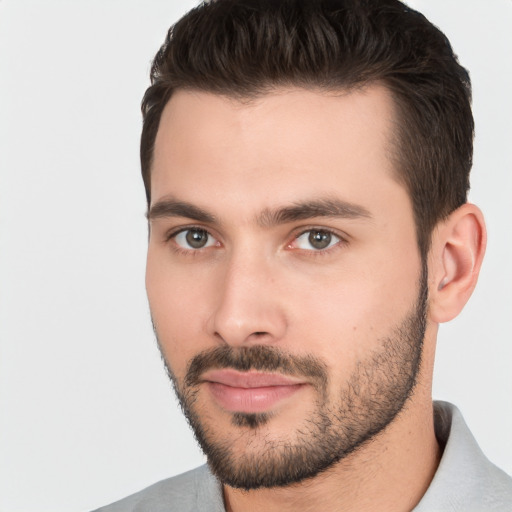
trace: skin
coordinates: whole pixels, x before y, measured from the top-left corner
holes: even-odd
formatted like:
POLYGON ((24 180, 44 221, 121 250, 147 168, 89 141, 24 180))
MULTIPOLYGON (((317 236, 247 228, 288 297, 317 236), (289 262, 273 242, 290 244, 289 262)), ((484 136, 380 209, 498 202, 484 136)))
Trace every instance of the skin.
MULTIPOLYGON (((245 103, 205 92, 177 91, 164 110, 155 145, 151 190, 151 208, 170 200, 186 202, 208 213, 212 218, 198 221, 192 214, 164 215, 150 209, 150 234, 146 282, 152 315, 162 351, 178 382, 183 381, 189 361, 200 352, 227 344, 233 347, 268 345, 297 356, 312 354, 325 363, 329 374, 328 397, 332 402, 359 365, 381 346, 382 340, 409 313, 417 298, 421 261, 417 245, 411 202, 406 190, 393 177, 391 134, 394 113, 392 97, 384 87, 372 86, 357 92, 334 94, 298 89, 279 90, 245 103), (268 213, 297 203, 325 199, 345 201, 365 212, 358 216, 313 216, 298 220, 270 222, 268 213), (175 232, 196 226, 210 233, 209 246, 192 250, 175 232), (300 235, 313 228, 331 231, 336 237, 328 249, 317 251, 300 235)), ((431 384, 437 325, 459 313, 474 288, 485 246, 485 229, 479 209, 466 203, 436 227, 428 260, 429 280, 429 308, 422 363, 413 393, 402 411, 383 432, 317 477, 288 487, 242 491, 224 485, 226 510, 334 510, 411 510, 425 492, 435 472, 440 455, 433 428, 431 384)), ((197 395, 196 409, 218 440, 230 442, 235 454, 261 453, 267 439, 278 442, 294 439, 297 425, 302 425, 314 408, 314 389, 307 385, 272 408, 272 420, 255 432, 233 425, 231 412, 222 409, 203 384, 197 395)))

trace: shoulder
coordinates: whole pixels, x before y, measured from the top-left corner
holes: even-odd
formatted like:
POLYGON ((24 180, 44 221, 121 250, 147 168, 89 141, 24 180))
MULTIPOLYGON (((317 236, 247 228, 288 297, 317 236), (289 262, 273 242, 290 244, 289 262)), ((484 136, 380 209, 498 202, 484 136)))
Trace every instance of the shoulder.
POLYGON ((444 511, 459 511, 469 512, 474 511, 499 512, 512 510, 512 478, 503 471, 490 462, 481 450, 466 424, 459 410, 454 406, 445 402, 436 402, 434 406, 436 435, 440 444, 444 449, 438 469, 430 486, 420 503, 414 510, 420 512, 433 510, 444 511))
POLYGON ((145 511, 158 512, 199 512, 203 510, 224 512, 221 486, 205 465, 201 467, 174 477, 164 480, 110 505, 100 508, 94 512, 141 512, 145 511))

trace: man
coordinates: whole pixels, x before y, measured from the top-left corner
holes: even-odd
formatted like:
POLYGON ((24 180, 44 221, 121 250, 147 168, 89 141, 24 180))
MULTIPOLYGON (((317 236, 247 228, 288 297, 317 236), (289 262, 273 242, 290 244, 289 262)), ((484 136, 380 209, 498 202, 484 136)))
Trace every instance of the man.
POLYGON ((458 315, 475 287, 485 248, 486 234, 481 210, 466 201, 472 156, 473 124, 469 75, 458 63, 446 38, 421 15, 395 0, 218 0, 203 4, 185 16, 170 31, 152 66, 152 83, 143 100, 144 125, 141 142, 142 171, 147 195, 150 234, 146 283, 155 331, 165 363, 181 405, 208 460, 208 466, 159 483, 101 511, 220 510, 377 510, 382 511, 511 510, 512 480, 483 456, 456 408, 446 403, 432 404, 431 384, 438 325, 458 315))

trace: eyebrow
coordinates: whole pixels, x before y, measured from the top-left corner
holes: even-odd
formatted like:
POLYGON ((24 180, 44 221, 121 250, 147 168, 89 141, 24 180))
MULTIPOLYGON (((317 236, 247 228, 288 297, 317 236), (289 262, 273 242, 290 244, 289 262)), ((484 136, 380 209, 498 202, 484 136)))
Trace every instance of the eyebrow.
POLYGON ((160 218, 173 217, 184 217, 198 222, 211 223, 215 223, 216 220, 214 216, 201 208, 189 203, 175 200, 173 199, 165 199, 155 203, 149 210, 146 216, 148 220, 152 220, 160 218))
POLYGON ((319 217, 331 217, 351 219, 361 219, 359 218, 371 219, 372 215, 367 209, 359 205, 338 199, 331 198, 321 199, 301 202, 297 202, 290 206, 276 209, 265 209, 258 217, 258 223, 265 227, 271 227, 277 225, 319 217))
MULTIPOLYGON (((255 219, 260 226, 267 228, 282 224, 319 217, 331 217, 351 219, 371 219, 373 215, 365 208, 356 204, 331 198, 313 200, 293 203, 292 205, 273 209, 268 208, 263 210, 255 219)), ((151 207, 146 215, 149 220, 171 217, 184 217, 199 222, 214 224, 218 221, 214 215, 201 208, 190 203, 169 198, 158 201, 151 207)))

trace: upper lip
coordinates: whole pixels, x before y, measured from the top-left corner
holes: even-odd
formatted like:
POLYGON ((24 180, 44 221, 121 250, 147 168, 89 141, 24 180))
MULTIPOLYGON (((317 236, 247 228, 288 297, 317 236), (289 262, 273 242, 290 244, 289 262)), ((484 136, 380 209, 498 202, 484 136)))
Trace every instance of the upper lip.
POLYGON ((303 380, 277 373, 267 373, 254 371, 242 372, 232 369, 216 369, 205 372, 202 376, 201 381, 217 383, 232 387, 241 388, 255 388, 277 386, 287 386, 303 384, 303 380))

